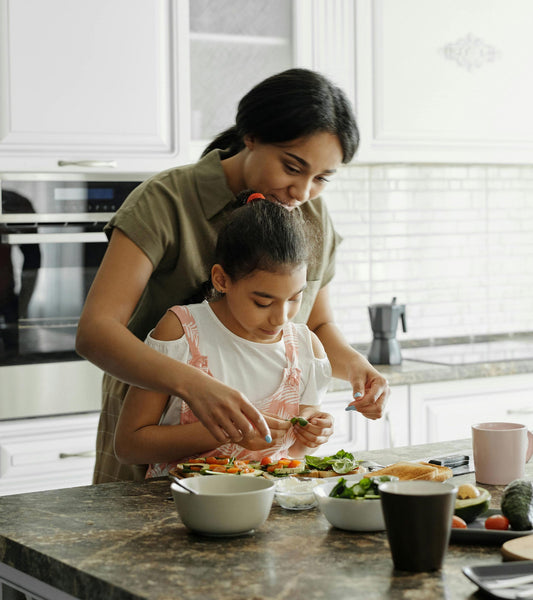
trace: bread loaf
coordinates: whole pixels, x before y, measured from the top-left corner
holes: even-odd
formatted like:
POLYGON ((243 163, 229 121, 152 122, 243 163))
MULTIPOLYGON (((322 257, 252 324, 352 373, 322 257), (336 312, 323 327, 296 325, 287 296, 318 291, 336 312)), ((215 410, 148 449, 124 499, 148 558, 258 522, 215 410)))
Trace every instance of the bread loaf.
POLYGON ((423 462, 415 462, 401 461, 403 462, 394 463, 384 468, 371 472, 372 476, 388 475, 398 477, 399 480, 422 480, 445 481, 454 475, 450 468, 423 462))

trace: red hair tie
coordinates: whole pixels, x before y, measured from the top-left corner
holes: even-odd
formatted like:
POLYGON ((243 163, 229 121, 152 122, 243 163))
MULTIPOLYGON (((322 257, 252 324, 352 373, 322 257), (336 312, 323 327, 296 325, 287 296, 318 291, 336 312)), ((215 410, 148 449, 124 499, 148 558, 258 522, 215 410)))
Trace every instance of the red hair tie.
POLYGON ((248 204, 252 202, 252 201, 262 199, 260 200, 265 200, 265 196, 263 194, 255 192, 257 193, 251 193, 246 202, 246 204, 248 204))

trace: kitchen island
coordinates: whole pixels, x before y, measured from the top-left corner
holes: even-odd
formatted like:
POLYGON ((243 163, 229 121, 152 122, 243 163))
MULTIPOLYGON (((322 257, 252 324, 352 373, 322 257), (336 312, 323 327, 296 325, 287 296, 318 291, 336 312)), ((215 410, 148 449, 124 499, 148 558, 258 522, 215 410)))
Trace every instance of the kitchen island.
MULTIPOLYGON (((144 599, 263 600, 352 598, 457 600, 477 597, 477 587, 464 576, 461 569, 467 565, 485 565, 502 563, 500 546, 451 544, 442 570, 430 573, 414 574, 394 571, 385 532, 373 533, 346 532, 332 528, 317 508, 306 511, 287 511, 274 504, 267 522, 252 534, 233 538, 208 538, 191 533, 181 523, 169 494, 169 483, 165 478, 140 483, 126 482, 0 497, 0 578, 40 598, 67 599, 71 598, 117 600, 144 599)), ((357 453, 357 457, 373 460, 382 464, 457 453, 471 453, 470 439, 442 443, 357 453)), ((503 487, 484 486, 492 492, 492 505, 498 507, 503 487)), ((454 483, 474 482, 473 473, 454 477, 454 483)), ((527 465, 526 477, 533 477, 533 465, 527 465)))

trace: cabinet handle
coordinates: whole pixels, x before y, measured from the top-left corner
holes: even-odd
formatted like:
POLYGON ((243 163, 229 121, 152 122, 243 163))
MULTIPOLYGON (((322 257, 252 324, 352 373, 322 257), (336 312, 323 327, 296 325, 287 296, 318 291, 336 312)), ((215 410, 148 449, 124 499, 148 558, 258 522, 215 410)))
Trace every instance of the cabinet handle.
POLYGON ((59 458, 61 459, 76 458, 87 458, 96 456, 96 452, 93 450, 89 450, 87 451, 83 451, 75 453, 62 453, 64 452, 59 453, 59 458))
POLYGON ((88 160, 72 161, 58 160, 58 167, 73 166, 93 168, 103 168, 101 167, 110 168, 117 168, 117 163, 113 160, 108 161, 98 160, 88 160))
POLYGON ((524 414, 533 414, 533 409, 521 408, 523 409, 509 409, 505 412, 510 415, 517 414, 517 415, 524 414))

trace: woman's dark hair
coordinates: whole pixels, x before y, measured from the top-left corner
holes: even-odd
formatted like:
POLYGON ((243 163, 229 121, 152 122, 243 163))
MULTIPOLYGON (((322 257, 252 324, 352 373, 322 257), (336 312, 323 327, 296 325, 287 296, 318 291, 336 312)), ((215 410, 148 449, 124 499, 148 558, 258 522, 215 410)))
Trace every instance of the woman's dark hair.
POLYGON ((236 124, 218 135, 205 149, 202 156, 214 149, 228 149, 233 155, 244 148, 244 135, 256 136, 262 143, 282 143, 321 132, 327 132, 337 136, 341 144, 343 155, 343 163, 348 163, 356 152, 359 141, 359 134, 355 118, 349 100, 343 91, 324 76, 314 71, 303 69, 290 69, 267 78, 250 90, 239 102, 236 117, 236 124))
MULTIPOLYGON (((271 201, 262 199, 253 201, 233 211, 228 221, 219 234, 215 252, 214 262, 220 264, 232 280, 236 281, 248 275, 257 269, 272 272, 278 271, 280 267, 306 264, 309 259, 309 246, 304 221, 298 211, 290 211, 271 201)), ((240 193, 237 199, 247 198, 252 192, 248 191, 240 193)))

